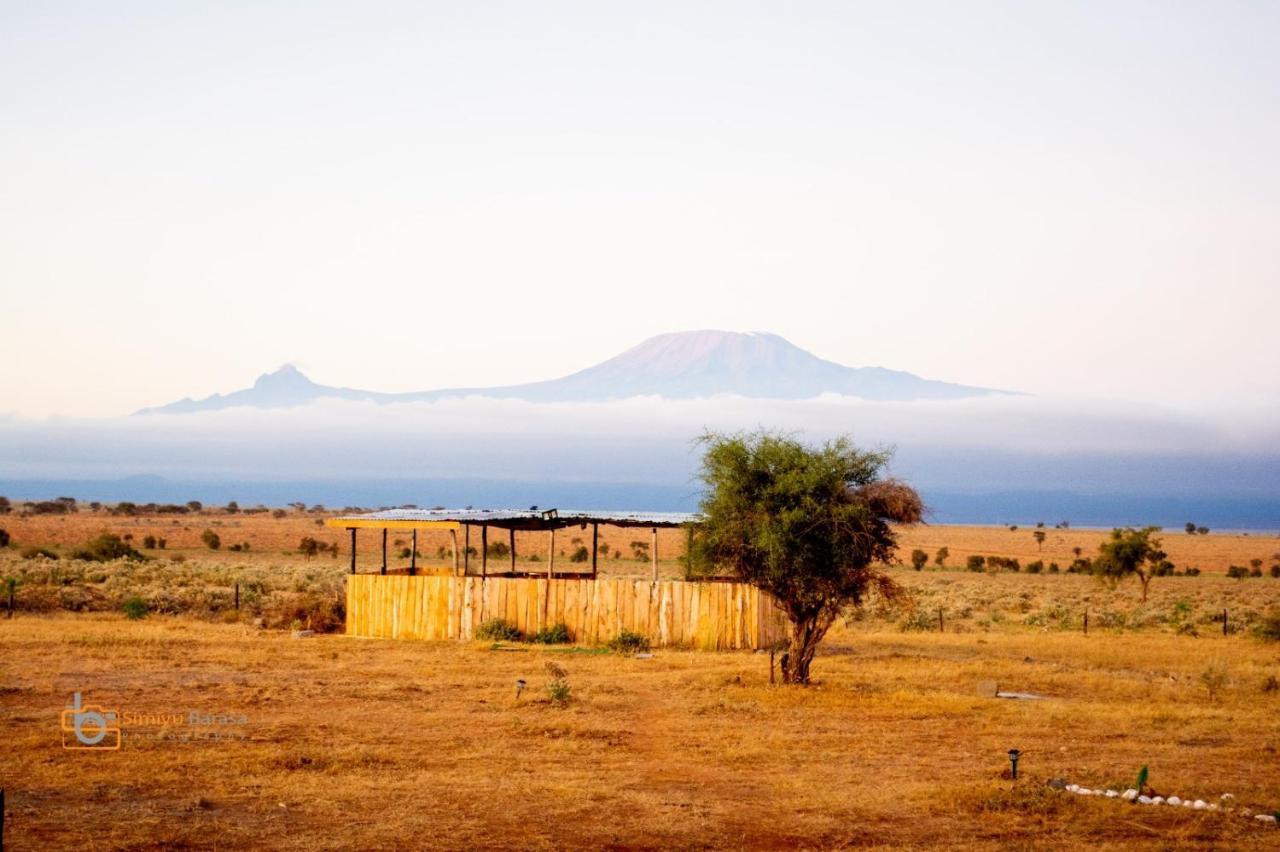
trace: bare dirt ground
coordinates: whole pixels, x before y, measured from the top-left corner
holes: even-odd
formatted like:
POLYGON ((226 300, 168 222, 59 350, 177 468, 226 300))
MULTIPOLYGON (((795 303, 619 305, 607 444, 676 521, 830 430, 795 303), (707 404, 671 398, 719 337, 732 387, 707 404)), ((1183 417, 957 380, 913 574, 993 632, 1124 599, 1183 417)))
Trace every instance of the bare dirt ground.
POLYGON ((966 848, 1276 848, 1280 830, 1237 815, 1131 805, 1046 790, 1049 777, 1123 790, 1146 764, 1156 790, 1217 802, 1222 792, 1254 810, 1280 808, 1280 692, 1265 687, 1280 671, 1278 648, 1239 635, 1191 637, 1154 633, 1051 631, 1010 626, 956 633, 909 633, 861 622, 836 629, 815 665, 816 686, 806 689, 769 686, 767 654, 658 651, 652 659, 519 646, 358 640, 336 635, 293 640, 285 633, 167 616, 132 623, 114 615, 59 615, 0 619, 0 710, 6 735, 0 771, 7 798, 6 840, 12 848, 172 849, 179 848, 391 849, 425 845, 446 848, 506 847, 721 848, 944 846, 966 848), (125 745, 110 752, 64 751, 58 713, 77 690, 94 703, 125 713, 125 745), (561 708, 545 692, 548 659, 567 669, 572 699, 561 708), (978 694, 983 681, 1051 696, 1043 701, 1000 700, 978 694), (147 716, 224 715, 221 724, 149 724, 147 716), (1012 746, 1024 750, 1017 782, 1000 777, 1012 746), (1201 676, 1209 669, 1224 673, 1212 698, 1201 676), (530 684, 520 701, 513 694, 517 677, 530 684))

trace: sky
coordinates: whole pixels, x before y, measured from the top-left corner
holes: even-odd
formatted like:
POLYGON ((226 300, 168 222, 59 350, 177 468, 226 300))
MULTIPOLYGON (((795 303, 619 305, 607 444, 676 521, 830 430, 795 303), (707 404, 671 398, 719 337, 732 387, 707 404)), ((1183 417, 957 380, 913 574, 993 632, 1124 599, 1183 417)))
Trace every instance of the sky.
POLYGON ((317 3, 2 3, 0 23, 0 412, 20 417, 117 415, 180 398, 234 390, 287 361, 321 383, 390 391, 519 383, 571 373, 660 332, 700 328, 773 331, 822 357, 853 366, 882 365, 944 380, 1055 395, 1226 409, 1280 400, 1276 329, 1280 295, 1280 5, 1265 2, 819 3, 317 3))

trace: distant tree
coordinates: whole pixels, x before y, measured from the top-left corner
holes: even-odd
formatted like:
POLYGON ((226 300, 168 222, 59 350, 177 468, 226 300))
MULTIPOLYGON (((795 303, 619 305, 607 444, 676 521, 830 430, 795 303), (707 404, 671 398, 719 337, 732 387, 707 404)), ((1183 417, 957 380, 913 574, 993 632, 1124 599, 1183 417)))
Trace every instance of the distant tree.
POLYGON ((1071 549, 1073 554, 1077 560, 1081 558, 1083 551, 1082 547, 1076 546, 1071 549))
POLYGON ((633 557, 636 561, 649 561, 649 542, 641 540, 632 540, 629 545, 632 551, 633 557))
POLYGON ((946 559, 949 557, 949 550, 945 545, 936 552, 934 560, 936 565, 941 568, 945 566, 946 559))
POLYGON ((1197 530, 1197 525, 1193 522, 1188 521, 1184 527, 1185 531, 1188 535, 1192 535, 1196 534, 1197 530))
POLYGON ((12 504, 8 497, 0 496, 0 514, 9 514, 12 510, 12 504))
POLYGON ((985 563, 985 557, 975 554, 967 557, 966 563, 968 570, 975 572, 979 572, 983 571, 985 563))
POLYGON ((1142 601, 1147 601, 1150 579, 1158 573, 1167 556, 1160 548, 1161 540, 1155 536, 1160 527, 1149 526, 1141 529, 1121 528, 1114 529, 1109 540, 1102 543, 1099 548, 1099 554, 1093 564, 1094 573, 1113 586, 1130 576, 1137 576, 1142 586, 1142 601))
POLYGON ((1037 529, 1042 529, 1045 527, 1045 523, 1043 521, 1039 521, 1035 524, 1037 529))
POLYGON ((1017 524, 1010 524, 1008 527, 1009 531, 1016 532, 1019 528, 1017 524))
POLYGON ((143 560, 144 556, 133 548, 121 537, 112 534, 104 533, 91 540, 84 546, 73 551, 70 558, 81 560, 103 562, 119 559, 143 560))
POLYGON ((144 549, 156 549, 157 540, 154 535, 146 535, 143 540, 143 545, 144 549))
POLYGON ((240 512, 240 507, 236 501, 230 501, 226 506, 224 511, 228 514, 235 514, 240 512))
POLYGON ((780 661, 784 683, 809 684, 811 664, 822 638, 845 608, 860 606, 873 589, 892 599, 900 591, 888 576, 871 566, 892 561, 896 540, 890 523, 915 523, 922 519, 923 506, 916 492, 904 483, 882 477, 891 456, 886 452, 861 450, 845 437, 812 447, 783 434, 763 431, 740 435, 705 434, 700 476, 705 488, 690 574, 728 571, 771 594, 790 621, 789 647, 780 661))
POLYGON ((273 518, 277 519, 282 519, 287 516, 287 512, 282 509, 276 509, 271 512, 273 518))
POLYGON ((89 503, 90 510, 95 512, 99 511, 102 507, 102 503, 98 501, 93 501, 89 503))
POLYGON ((201 535, 201 541, 209 550, 218 550, 221 545, 220 537, 211 529, 205 529, 201 535))
POLYGON ((928 562, 929 557, 927 553, 920 549, 914 549, 911 554, 911 563, 913 568, 917 571, 921 571, 928 562))
POLYGON ((188 510, 192 513, 199 513, 203 508, 201 501, 195 500, 190 500, 185 504, 188 510))
POLYGON ((322 546, 320 542, 314 538, 308 536, 301 539, 298 549, 301 554, 303 554, 305 558, 310 559, 320 552, 322 546))
POLYGON ((1196 530, 1197 534, 1201 535, 1205 535, 1209 534, 1210 530, 1207 526, 1199 526, 1196 530))
POLYGON ((1033 536, 1038 546, 1038 551, 1042 551, 1042 545, 1046 538, 1046 532, 1042 529, 1038 529, 1033 532, 1033 536))

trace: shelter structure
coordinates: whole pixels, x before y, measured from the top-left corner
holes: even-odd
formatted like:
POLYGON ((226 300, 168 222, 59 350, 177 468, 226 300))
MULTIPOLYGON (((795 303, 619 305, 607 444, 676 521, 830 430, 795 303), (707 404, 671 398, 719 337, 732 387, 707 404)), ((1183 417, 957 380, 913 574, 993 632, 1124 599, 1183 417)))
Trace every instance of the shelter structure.
POLYGON ((350 533, 350 578, 347 585, 347 634, 384 638, 471 639, 488 620, 500 619, 526 634, 563 624, 575 642, 605 642, 627 631, 644 635, 655 646, 683 645, 707 649, 765 648, 786 636, 786 619, 768 594, 748 584, 718 580, 662 580, 658 575, 658 529, 684 526, 690 546, 697 517, 691 514, 565 510, 490 510, 400 509, 333 517, 326 524, 350 533), (599 527, 603 525, 650 529, 650 579, 599 576, 599 527), (591 529, 590 570, 556 568, 556 532, 572 527, 591 529), (449 531, 452 571, 418 573, 418 530, 449 531), (546 570, 517 570, 516 533, 546 532, 546 570), (358 571, 357 548, 361 529, 379 535, 380 565, 377 573, 358 571), (411 534, 407 571, 388 569, 388 532, 411 534), (506 538, 507 548, 500 565, 490 558, 490 537, 506 538))

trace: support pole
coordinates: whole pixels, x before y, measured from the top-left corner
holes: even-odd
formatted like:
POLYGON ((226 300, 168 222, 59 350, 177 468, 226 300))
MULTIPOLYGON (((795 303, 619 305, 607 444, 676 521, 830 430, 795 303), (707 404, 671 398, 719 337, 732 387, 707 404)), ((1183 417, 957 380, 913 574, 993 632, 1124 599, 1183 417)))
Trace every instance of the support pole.
POLYGON ((694 529, 691 523, 687 528, 686 555, 686 579, 691 579, 693 574, 694 529))
POLYGON ((549 531, 548 566, 547 575, 548 580, 552 580, 553 576, 555 555, 555 529, 553 526, 549 531))
POLYGON ((653 527, 651 531, 651 552, 652 578, 655 583, 658 579, 658 539, 657 535, 658 531, 657 527, 653 527))
POLYGON ((387 573, 387 546, 388 532, 387 528, 382 528, 382 551, 381 574, 384 575, 387 573))
POLYGON ((471 549, 470 544, 470 524, 465 524, 464 529, 463 566, 463 574, 466 575, 469 573, 469 558, 471 549))
POLYGON ((356 574, 356 545, 357 529, 353 527, 354 528, 349 528, 351 543, 350 562, 350 574, 356 574))
POLYGON ((509 574, 514 575, 516 570, 516 546, 515 529, 511 528, 509 531, 510 568, 509 574))
POLYGON ((417 530, 415 527, 412 531, 411 552, 411 560, 409 572, 412 575, 416 574, 417 538, 417 530))
POLYGON ((487 576, 487 557, 488 553, 487 540, 487 524, 481 524, 481 548, 482 576, 487 576))
POLYGON ((454 575, 458 574, 459 561, 458 558, 458 550, 457 529, 455 528, 450 530, 451 538, 452 566, 454 575))
POLYGON ((592 547, 591 551, 592 569, 592 575, 594 579, 597 576, 598 570, 597 556, 598 542, 598 522, 592 522, 592 547))

